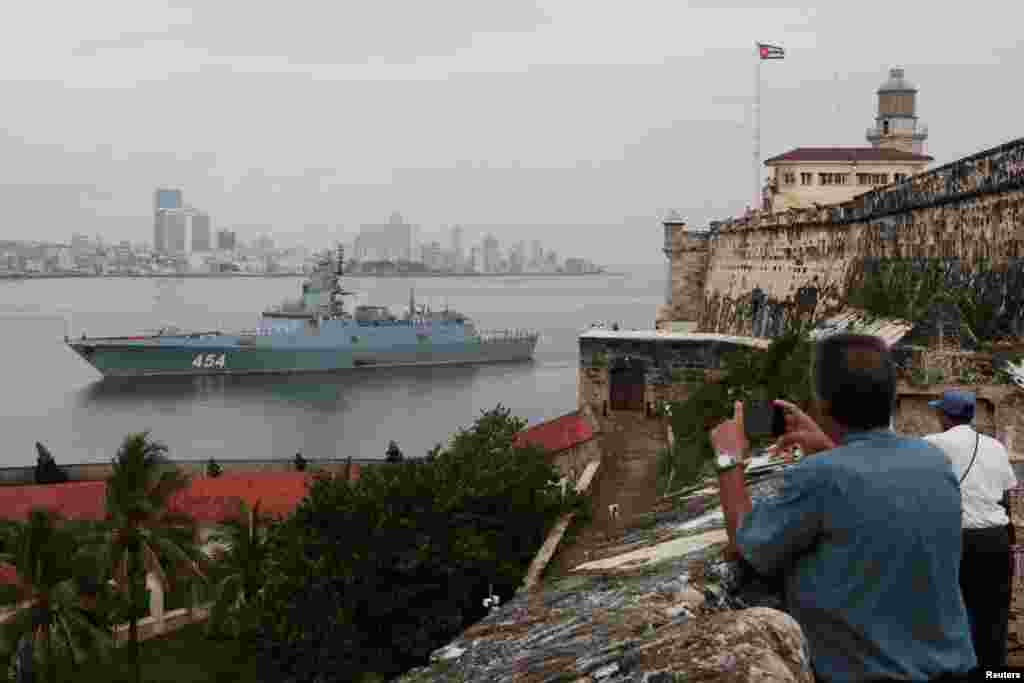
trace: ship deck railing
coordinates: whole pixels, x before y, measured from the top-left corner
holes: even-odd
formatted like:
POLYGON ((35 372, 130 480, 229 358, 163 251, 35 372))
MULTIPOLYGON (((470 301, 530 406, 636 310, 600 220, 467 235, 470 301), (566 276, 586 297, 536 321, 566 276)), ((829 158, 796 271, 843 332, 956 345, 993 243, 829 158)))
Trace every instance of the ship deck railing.
POLYGON ((535 340, 539 337, 539 333, 535 331, 523 329, 510 329, 508 330, 493 330, 481 331, 478 333, 481 343, 486 343, 535 340))

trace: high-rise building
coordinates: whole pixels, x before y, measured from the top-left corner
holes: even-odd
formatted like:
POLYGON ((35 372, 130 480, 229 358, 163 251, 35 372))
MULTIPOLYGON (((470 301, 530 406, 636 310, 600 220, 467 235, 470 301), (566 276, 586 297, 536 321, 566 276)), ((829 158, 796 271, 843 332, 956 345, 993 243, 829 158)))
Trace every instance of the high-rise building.
POLYGON ((183 199, 183 194, 181 189, 160 187, 154 191, 154 215, 162 209, 179 209, 184 208, 183 199))
POLYGON ((461 226, 456 225, 452 228, 451 235, 451 245, 453 256, 454 265, 455 269, 460 269, 464 260, 463 245, 464 231, 461 226))
POLYGON ((531 255, 528 263, 531 268, 539 268, 543 263, 543 252, 541 240, 533 240, 531 243, 531 255))
POLYGON ((154 227, 154 250, 160 253, 167 253, 171 250, 168 231, 170 225, 177 225, 179 218, 166 216, 166 212, 180 212, 184 210, 182 189, 159 187, 154 190, 153 199, 154 227))
POLYGON ((217 248, 221 250, 232 251, 236 249, 236 237, 235 232, 225 229, 217 231, 217 248))
POLYGON ((74 257, 85 255, 90 251, 90 242, 87 235, 80 233, 74 233, 71 242, 71 249, 74 257))
POLYGON ((492 235, 488 234, 483 241, 482 250, 483 272, 488 273, 494 273, 498 271, 500 261, 499 244, 498 240, 492 235))
POLYGON ((155 237, 158 241, 162 237, 162 241, 158 242, 157 251, 170 254, 182 254, 187 253, 189 244, 188 238, 189 216, 188 211, 184 209, 161 209, 157 215, 157 229, 155 237))
POLYGON ((210 216, 204 212, 196 211, 190 216, 191 228, 191 251, 196 252, 206 252, 210 251, 212 247, 211 224, 210 216))
POLYGON ((443 265, 441 244, 437 241, 433 241, 428 244, 421 245, 421 259, 423 264, 428 268, 434 270, 441 269, 443 265))
POLYGON ((361 261, 404 260, 408 261, 412 259, 413 252, 412 241, 414 226, 405 222, 400 213, 394 211, 387 224, 365 224, 360 226, 360 232, 355 241, 355 258, 361 261))

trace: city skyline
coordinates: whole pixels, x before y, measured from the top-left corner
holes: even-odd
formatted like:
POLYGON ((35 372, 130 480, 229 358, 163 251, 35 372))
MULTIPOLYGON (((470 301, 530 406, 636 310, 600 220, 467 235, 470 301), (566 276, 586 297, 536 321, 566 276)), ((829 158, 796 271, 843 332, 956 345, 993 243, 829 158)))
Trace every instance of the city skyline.
POLYGON ((1022 9, 986 2, 967 15, 945 6, 930 8, 929 31, 919 32, 920 8, 879 2, 797 4, 768 8, 745 2, 719 8, 703 2, 623 5, 557 0, 485 8, 474 3, 441 0, 427 8, 412 2, 373 7, 313 6, 302 12, 279 5, 140 2, 101 16, 75 3, 23 7, 0 43, 0 78, 5 90, 5 124, 0 136, 0 200, 15 219, 5 232, 12 238, 65 239, 73 230, 130 240, 148 221, 153 186, 185 187, 193 202, 214 216, 217 227, 270 225, 281 241, 326 239, 306 226, 344 224, 351 233, 398 208, 422 225, 523 226, 500 240, 547 238, 562 253, 585 241, 597 262, 656 263, 662 260, 658 216, 674 207, 693 225, 740 213, 749 202, 754 41, 784 45, 787 58, 764 70, 762 85, 763 159, 800 145, 862 146, 865 122, 874 116, 874 89, 892 66, 904 66, 921 88, 920 112, 932 130, 927 149, 938 165, 1018 136, 1014 66, 1024 54, 1013 29, 1022 9), (978 100, 987 103, 984 126, 972 126, 978 100), (244 14, 247 31, 234 30, 244 14))

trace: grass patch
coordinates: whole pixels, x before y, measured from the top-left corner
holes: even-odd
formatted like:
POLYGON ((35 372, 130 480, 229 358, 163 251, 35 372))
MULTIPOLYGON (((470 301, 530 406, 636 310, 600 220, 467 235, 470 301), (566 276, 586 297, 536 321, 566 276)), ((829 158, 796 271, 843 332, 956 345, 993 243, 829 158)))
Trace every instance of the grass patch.
MULTIPOLYGON (((204 623, 188 625, 164 636, 140 642, 142 679, 143 683, 178 683, 185 680, 194 683, 244 683, 256 680, 256 668, 253 663, 253 658, 243 642, 236 640, 208 640, 203 633, 204 623)), ((84 666, 78 673, 66 672, 60 680, 94 683, 134 683, 134 667, 130 644, 124 644, 114 652, 112 662, 104 667, 96 663, 84 666)))

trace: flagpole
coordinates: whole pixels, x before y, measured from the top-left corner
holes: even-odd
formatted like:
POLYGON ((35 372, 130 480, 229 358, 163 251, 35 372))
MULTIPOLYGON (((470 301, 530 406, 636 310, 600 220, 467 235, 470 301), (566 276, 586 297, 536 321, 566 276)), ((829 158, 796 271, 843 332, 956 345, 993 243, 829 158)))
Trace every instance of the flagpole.
POLYGON ((754 202, 751 209, 758 210, 761 206, 760 159, 761 115, 760 111, 761 101, 761 61, 760 46, 755 42, 755 93, 753 109, 754 146, 753 159, 754 202))

